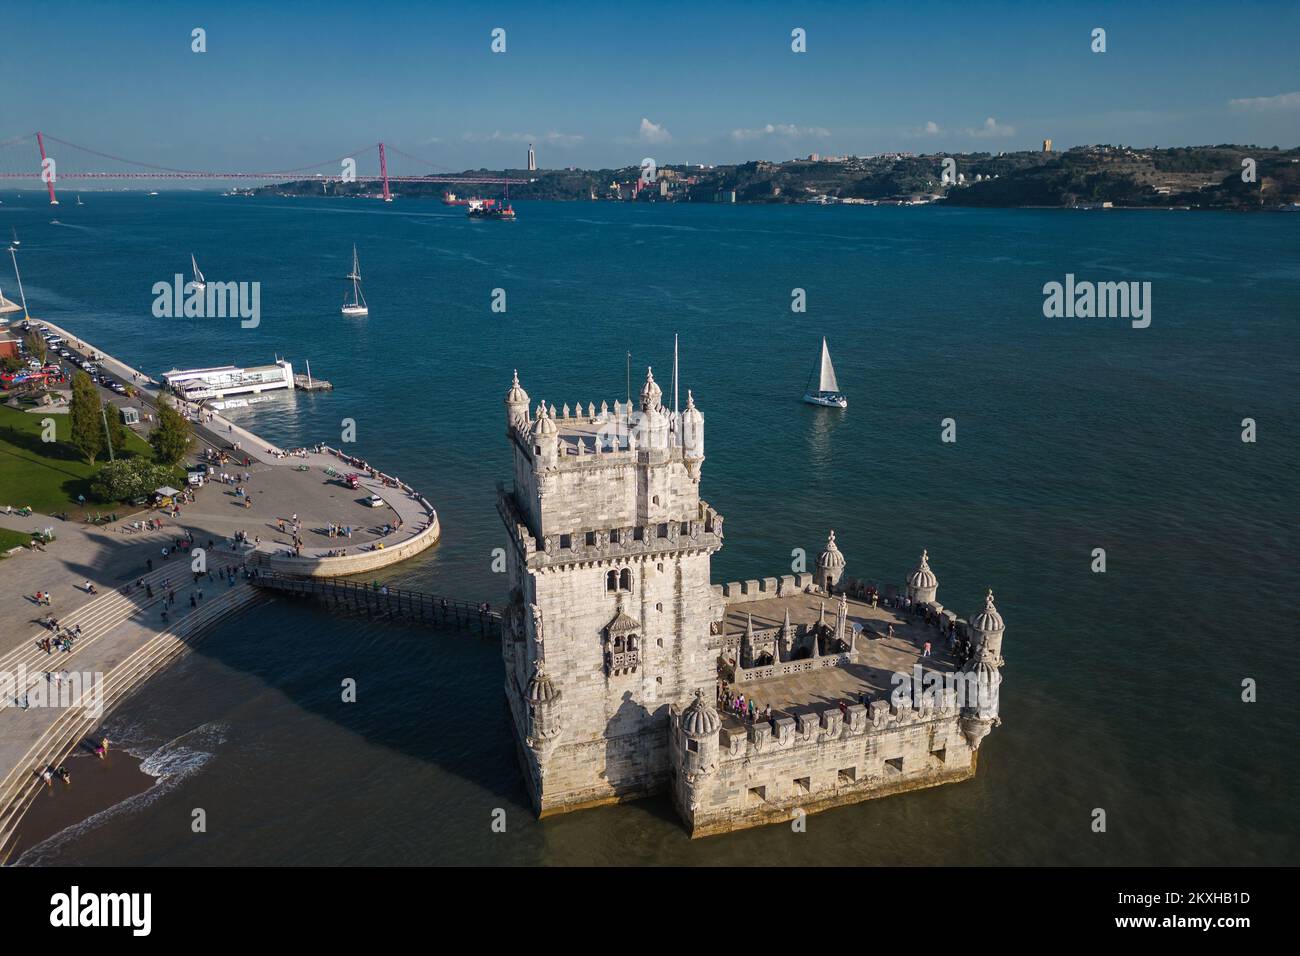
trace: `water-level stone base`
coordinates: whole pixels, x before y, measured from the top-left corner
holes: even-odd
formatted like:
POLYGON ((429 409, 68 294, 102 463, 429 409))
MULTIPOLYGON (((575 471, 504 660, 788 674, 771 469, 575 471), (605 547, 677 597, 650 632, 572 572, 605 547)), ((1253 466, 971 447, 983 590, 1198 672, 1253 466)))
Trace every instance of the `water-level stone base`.
POLYGON ((775 824, 790 824, 795 817, 794 811, 798 809, 810 814, 878 798, 965 781, 974 777, 976 770, 976 754, 972 752, 970 766, 928 772, 917 776, 877 782, 865 782, 857 786, 816 796, 775 802, 761 801, 755 806, 725 809, 708 813, 693 811, 683 805, 681 788, 673 787, 675 808, 688 827, 692 839, 718 835, 750 828, 775 824))
POLYGON ((545 772, 540 774, 536 755, 516 738, 516 751, 534 812, 542 818, 578 810, 639 800, 667 791, 670 780, 666 770, 656 772, 647 768, 656 764, 663 766, 668 747, 666 731, 652 731, 614 739, 557 747, 541 757, 545 772), (593 784, 593 766, 604 768, 593 784))

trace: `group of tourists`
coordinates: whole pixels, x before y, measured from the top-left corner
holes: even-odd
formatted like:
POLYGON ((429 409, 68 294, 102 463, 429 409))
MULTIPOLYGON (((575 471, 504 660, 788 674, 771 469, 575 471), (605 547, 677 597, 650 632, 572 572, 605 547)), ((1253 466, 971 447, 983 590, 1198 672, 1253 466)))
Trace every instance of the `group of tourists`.
POLYGON ((762 709, 752 697, 747 699, 743 692, 737 693, 731 691, 724 681, 719 680, 717 687, 717 704, 719 708, 743 721, 751 723, 757 720, 771 720, 773 711, 770 704, 762 709))
POLYGON ((56 768, 50 765, 39 771, 38 776, 48 787, 52 787, 53 781, 56 777, 62 781, 65 785, 70 785, 70 773, 65 765, 61 765, 56 768))

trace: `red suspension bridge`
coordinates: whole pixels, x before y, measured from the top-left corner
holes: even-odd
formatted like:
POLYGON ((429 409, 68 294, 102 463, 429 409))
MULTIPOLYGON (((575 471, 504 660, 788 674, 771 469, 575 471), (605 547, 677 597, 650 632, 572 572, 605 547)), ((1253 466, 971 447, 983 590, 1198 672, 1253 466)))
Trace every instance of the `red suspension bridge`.
POLYGON ((453 175, 443 167, 380 142, 337 158, 297 168, 268 171, 225 171, 180 169, 117 156, 65 141, 39 131, 0 143, 0 180, 37 180, 46 184, 51 204, 58 205, 56 185, 65 181, 219 181, 236 180, 270 182, 310 180, 321 183, 324 190, 330 184, 371 183, 382 184, 381 199, 386 202, 393 201, 393 186, 405 183, 480 184, 504 185, 525 184, 532 180, 489 175, 453 175), (416 170, 402 175, 389 170, 389 155, 416 170), (362 171, 375 156, 378 168, 373 174, 362 171))

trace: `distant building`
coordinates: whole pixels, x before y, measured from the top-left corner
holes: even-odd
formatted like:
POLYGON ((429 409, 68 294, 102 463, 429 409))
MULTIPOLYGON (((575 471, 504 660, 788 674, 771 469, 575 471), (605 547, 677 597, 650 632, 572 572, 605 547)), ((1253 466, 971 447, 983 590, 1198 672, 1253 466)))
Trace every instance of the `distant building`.
POLYGON ((8 331, 0 330, 0 358, 17 358, 19 339, 14 335, 8 331))
POLYGON ((1052 153, 1052 139, 1046 137, 1043 141, 1042 151, 1045 153, 1052 153))
POLYGON ((537 170, 535 151, 532 144, 529 144, 527 162, 527 168, 529 172, 537 170))

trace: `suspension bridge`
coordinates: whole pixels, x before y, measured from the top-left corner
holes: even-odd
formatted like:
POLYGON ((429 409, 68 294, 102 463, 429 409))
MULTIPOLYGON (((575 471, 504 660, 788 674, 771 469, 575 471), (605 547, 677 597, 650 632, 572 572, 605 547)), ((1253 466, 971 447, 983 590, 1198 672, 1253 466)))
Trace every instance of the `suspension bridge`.
POLYGON ((0 143, 0 181, 33 180, 45 183, 51 205, 58 205, 56 185, 63 182, 130 181, 256 181, 264 183, 308 180, 319 181, 324 189, 330 184, 372 183, 383 186, 377 198, 391 203, 396 185, 432 182, 453 185, 503 185, 526 184, 532 180, 490 175, 455 175, 445 168, 380 141, 336 158, 305 166, 269 171, 233 171, 181 169, 123 157, 82 146, 39 131, 0 143), (389 169, 390 156, 413 170, 402 174, 389 169), (364 171, 367 166, 374 166, 374 172, 364 171))

